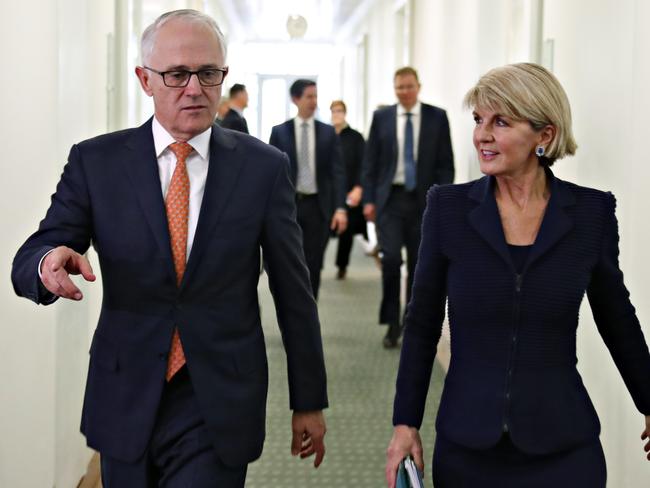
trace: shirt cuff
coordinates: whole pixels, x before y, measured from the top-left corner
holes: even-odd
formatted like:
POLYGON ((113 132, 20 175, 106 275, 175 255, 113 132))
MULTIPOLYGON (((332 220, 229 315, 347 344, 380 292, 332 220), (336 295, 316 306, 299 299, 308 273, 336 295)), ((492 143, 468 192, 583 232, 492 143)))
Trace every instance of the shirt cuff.
POLYGON ((39 278, 41 281, 42 283, 42 275, 41 270, 42 264, 46 256, 50 254, 50 253, 54 251, 54 249, 50 249, 49 251, 45 253, 39 261, 37 270, 39 278))

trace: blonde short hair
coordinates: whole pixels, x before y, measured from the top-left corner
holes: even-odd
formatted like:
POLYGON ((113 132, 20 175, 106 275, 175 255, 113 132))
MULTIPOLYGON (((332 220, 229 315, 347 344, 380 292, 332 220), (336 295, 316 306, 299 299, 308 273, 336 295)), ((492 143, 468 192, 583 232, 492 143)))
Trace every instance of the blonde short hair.
POLYGON ((549 124, 556 128, 556 133, 552 141, 545 149, 545 155, 539 159, 541 165, 550 166, 558 159, 575 154, 577 147, 572 131, 572 122, 570 105, 566 93, 557 79, 552 73, 540 65, 532 63, 516 63, 492 69, 480 78, 476 85, 466 93, 463 105, 468 108, 484 108, 517 120, 528 121, 535 130, 540 130, 549 124))

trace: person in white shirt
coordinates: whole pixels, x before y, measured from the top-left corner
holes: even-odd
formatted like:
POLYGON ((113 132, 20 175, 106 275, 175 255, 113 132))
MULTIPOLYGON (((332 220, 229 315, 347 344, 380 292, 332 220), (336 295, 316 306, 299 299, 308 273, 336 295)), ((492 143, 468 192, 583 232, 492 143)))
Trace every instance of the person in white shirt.
POLYGON ((318 316, 301 247, 301 231, 295 219, 295 195, 289 178, 287 156, 250 136, 218 127, 214 122, 227 68, 224 38, 213 18, 193 10, 180 10, 161 15, 142 35, 142 65, 135 69, 142 88, 154 100, 154 115, 142 126, 96 137, 73 146, 48 212, 38 229, 19 250, 13 262, 12 280, 16 293, 44 305, 60 299, 82 300, 83 294, 69 276, 80 273, 87 282, 96 279, 85 255, 91 243, 98 255, 102 273, 103 295, 101 314, 92 342, 81 426, 88 445, 101 453, 102 483, 105 488, 244 486, 248 464, 260 456, 264 440, 268 370, 257 296, 260 255, 263 251, 287 356, 292 424, 291 454, 306 457, 315 454, 315 467, 323 461, 325 424, 321 410, 327 407, 326 379, 318 316))
POLYGON ((394 73, 394 88, 398 103, 378 110, 374 113, 362 168, 362 177, 364 216, 376 224, 382 264, 382 298, 379 317, 379 324, 388 324, 388 329, 383 341, 384 348, 397 348, 401 330, 401 281, 402 247, 407 247, 407 303, 410 295, 420 239, 421 220, 425 205, 426 194, 431 185, 453 183, 454 165, 448 120, 445 110, 419 102, 420 84, 416 70, 411 67, 403 67, 394 73))
POLYGON ((292 101, 299 110, 296 117, 272 128, 270 143, 288 155, 290 163, 290 174, 296 190, 297 218, 303 234, 303 247, 308 268, 314 297, 318 298, 323 258, 331 231, 341 234, 347 228, 346 193, 346 179, 340 141, 333 126, 314 119, 317 106, 317 86, 313 80, 297 79, 290 88, 290 94, 292 101))

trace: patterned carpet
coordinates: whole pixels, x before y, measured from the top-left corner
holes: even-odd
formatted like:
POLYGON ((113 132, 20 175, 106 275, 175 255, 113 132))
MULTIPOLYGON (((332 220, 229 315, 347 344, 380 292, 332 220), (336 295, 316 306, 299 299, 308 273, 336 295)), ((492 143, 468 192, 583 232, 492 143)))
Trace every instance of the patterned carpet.
MULTIPOLYGON (((260 297, 269 364, 270 383, 267 411, 267 436, 263 456, 249 467, 246 486, 252 488, 347 487, 385 487, 383 471, 386 447, 392 432, 391 418, 395 379, 399 356, 399 350, 383 350, 381 342, 385 329, 376 323, 380 293, 380 273, 372 258, 365 257, 356 242, 347 280, 335 281, 334 253, 338 242, 331 240, 323 272, 319 307, 327 370, 330 408, 325 411, 328 430, 326 437, 327 454, 322 465, 316 470, 312 467, 313 460, 301 460, 290 455, 290 418, 286 372, 286 361, 277 324, 272 300, 264 276, 260 284, 260 297)), ((421 430, 425 452, 425 462, 429 471, 435 433, 433 425, 444 375, 443 370, 436 364, 432 378, 424 425, 421 430)), ((430 472, 425 474, 425 486, 431 487, 430 472)))

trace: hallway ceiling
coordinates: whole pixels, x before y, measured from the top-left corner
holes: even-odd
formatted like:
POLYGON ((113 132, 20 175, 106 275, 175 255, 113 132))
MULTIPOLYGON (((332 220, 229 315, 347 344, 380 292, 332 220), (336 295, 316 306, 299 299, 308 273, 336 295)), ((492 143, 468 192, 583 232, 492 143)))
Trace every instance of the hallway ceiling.
POLYGON ((307 22, 307 30, 302 40, 310 42, 331 42, 338 37, 340 31, 352 21, 356 19, 368 9, 375 0, 220 0, 218 3, 225 13, 233 30, 231 34, 241 41, 268 41, 273 42, 290 40, 290 36, 287 30, 287 21, 290 15, 301 15, 307 22))

